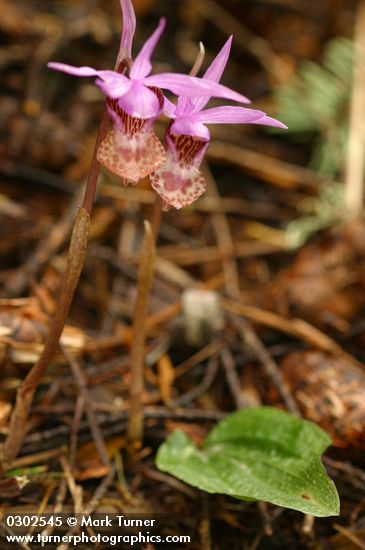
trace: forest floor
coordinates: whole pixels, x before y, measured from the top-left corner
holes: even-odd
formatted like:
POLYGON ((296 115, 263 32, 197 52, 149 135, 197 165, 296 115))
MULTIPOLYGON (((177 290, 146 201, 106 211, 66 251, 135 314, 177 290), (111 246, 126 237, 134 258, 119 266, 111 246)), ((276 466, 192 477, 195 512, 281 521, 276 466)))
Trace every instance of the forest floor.
MULTIPOLYGON (((130 350, 133 343, 133 316, 144 220, 154 220, 156 198, 147 178, 134 187, 123 187, 117 177, 103 170, 93 214, 86 262, 58 352, 37 389, 21 451, 0 482, 0 525, 6 529, 4 515, 31 512, 159 513, 164 518, 163 533, 195 533, 195 542, 180 548, 261 550, 275 548, 353 550, 365 547, 365 351, 365 223, 333 217, 300 246, 288 248, 288 226, 297 219, 320 219, 318 204, 323 208, 323 188, 336 189, 343 176, 343 166, 326 176, 308 165, 320 132, 272 133, 262 128, 244 125, 212 128, 212 140, 203 169, 208 182, 207 193, 186 210, 163 212, 156 247, 156 261, 146 331, 143 443, 131 453, 127 450, 126 430, 130 397, 130 350), (155 453, 168 434, 178 427, 199 443, 220 418, 237 409, 262 405, 276 406, 319 424, 334 441, 322 460, 341 498, 341 516, 314 520, 297 512, 261 503, 248 503, 218 495, 209 496, 156 469, 155 453)), ((0 136, 0 436, 5 440, 17 389, 40 354, 50 318, 56 312, 72 226, 90 164, 104 102, 92 82, 48 71, 45 64, 51 60, 109 68, 114 65, 120 29, 119 3, 94 1, 0 0, 0 136)), ((235 43, 223 82, 256 100, 252 105, 278 117, 275 95, 287 85, 307 58, 319 63, 328 40, 340 36, 348 37, 354 25, 354 10, 345 0, 299 1, 276 0, 240 1, 229 0, 171 1, 135 0, 139 28, 135 40, 136 51, 155 27, 159 16, 166 15, 169 25, 154 55, 154 69, 190 72, 200 39, 204 42, 207 60, 212 58, 231 33, 235 43)), ((163 123, 156 128, 162 138, 163 123)), ((147 543, 140 548, 159 548, 147 543)))

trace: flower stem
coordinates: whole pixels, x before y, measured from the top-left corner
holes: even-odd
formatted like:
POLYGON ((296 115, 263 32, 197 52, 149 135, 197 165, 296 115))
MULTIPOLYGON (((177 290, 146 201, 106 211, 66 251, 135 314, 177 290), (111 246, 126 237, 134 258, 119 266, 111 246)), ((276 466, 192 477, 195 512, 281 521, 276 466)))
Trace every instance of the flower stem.
POLYGON ((3 447, 2 468, 7 469, 16 457, 20 449, 26 430, 29 413, 35 392, 55 353, 72 303, 73 298, 85 260, 89 233, 90 221, 100 169, 100 165, 96 159, 96 153, 99 145, 106 133, 108 122, 108 116, 105 108, 98 133, 82 205, 79 209, 75 220, 69 248, 66 270, 64 276, 57 311, 50 323, 48 336, 39 359, 29 372, 17 392, 15 407, 11 417, 9 431, 3 447))
POLYGON ((147 316, 150 293, 154 271, 155 259, 155 235, 149 222, 144 222, 145 229, 140 258, 140 263, 138 279, 137 294, 134 311, 132 344, 130 355, 131 380, 130 393, 130 408, 127 435, 128 440, 132 443, 134 448, 138 448, 143 436, 143 411, 142 400, 144 385, 144 377, 143 370, 144 366, 145 346, 146 329, 145 322, 147 316))

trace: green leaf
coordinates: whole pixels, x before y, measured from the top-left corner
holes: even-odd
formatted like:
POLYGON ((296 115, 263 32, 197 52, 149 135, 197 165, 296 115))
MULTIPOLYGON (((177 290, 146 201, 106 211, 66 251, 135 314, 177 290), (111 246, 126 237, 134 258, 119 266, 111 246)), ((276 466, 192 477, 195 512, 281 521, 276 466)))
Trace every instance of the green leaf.
POLYGON ((339 515, 339 501, 337 492, 333 483, 328 477, 320 460, 321 455, 331 442, 328 436, 318 427, 312 423, 298 419, 280 410, 269 407, 263 407, 238 411, 228 416, 213 429, 205 440, 202 449, 198 449, 193 442, 185 433, 178 431, 173 432, 158 450, 156 461, 157 467, 192 485, 210 493, 219 493, 242 499, 262 500, 320 517, 339 515))
MULTIPOLYGON (((339 37, 331 40, 326 44, 323 55, 323 63, 319 64, 306 59, 300 66, 294 78, 288 83, 280 87, 275 94, 275 101, 277 108, 275 116, 288 125, 288 133, 296 134, 312 132, 319 134, 323 141, 333 140, 337 141, 335 134, 343 125, 344 112, 346 112, 350 96, 352 77, 353 44, 349 40, 339 37)), ((333 170, 338 169, 337 154, 333 164, 333 170)), ((308 135, 309 140, 314 136, 308 135)), ((271 133, 276 131, 271 129, 271 133)))

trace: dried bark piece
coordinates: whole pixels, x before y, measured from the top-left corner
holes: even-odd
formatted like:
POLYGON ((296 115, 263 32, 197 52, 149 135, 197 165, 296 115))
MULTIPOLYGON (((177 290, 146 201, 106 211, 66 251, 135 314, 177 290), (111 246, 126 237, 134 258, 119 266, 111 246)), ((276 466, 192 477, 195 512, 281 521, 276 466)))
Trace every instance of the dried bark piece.
POLYGON ((343 358, 338 358, 319 352, 308 351, 292 353, 285 358, 281 365, 283 375, 287 381, 305 417, 321 425, 333 439, 334 446, 342 447, 355 446, 365 450, 365 374, 343 358))

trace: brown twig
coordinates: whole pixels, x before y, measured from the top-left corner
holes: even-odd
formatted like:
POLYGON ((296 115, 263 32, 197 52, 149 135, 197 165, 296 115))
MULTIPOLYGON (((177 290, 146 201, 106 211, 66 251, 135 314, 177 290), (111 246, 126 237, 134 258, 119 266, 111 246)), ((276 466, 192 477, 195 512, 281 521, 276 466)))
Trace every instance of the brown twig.
MULTIPOLYGON (((0 526, 4 533, 8 533, 8 534, 13 536, 16 537, 16 532, 15 532, 10 528, 6 525, 6 523, 0 520, 0 526)), ((20 541, 16 544, 18 544, 18 547, 23 549, 24 550, 32 550, 27 544, 21 541, 20 541)))
POLYGON ((273 535, 272 520, 272 519, 269 513, 267 505, 265 502, 258 502, 257 506, 262 520, 262 525, 265 535, 269 537, 273 535))
POLYGON ((210 516, 209 501, 207 493, 200 492, 200 497, 202 506, 201 509, 201 515, 199 524, 200 546, 202 550, 211 550, 212 548, 211 525, 210 516))
MULTIPOLYGON (((110 471, 107 475, 101 482, 95 491, 91 499, 81 512, 85 515, 90 515, 94 512, 100 501, 103 497, 105 493, 108 489, 114 478, 115 474, 115 469, 114 464, 110 471)), ((77 525, 73 527, 68 531, 65 536, 69 537, 73 533, 79 528, 77 525)), ((65 543, 58 546, 56 550, 67 550, 69 544, 65 543)))
MULTIPOLYGON (((206 213, 217 212, 234 213, 240 215, 246 215, 250 217, 254 214, 256 218, 263 218, 277 221, 278 218, 287 217, 291 214, 290 210, 279 205, 250 200, 249 202, 236 197, 221 197, 217 200, 204 194, 202 198, 190 205, 189 210, 206 213)), ((121 200, 140 205, 154 205, 156 200, 154 191, 146 189, 135 187, 132 195, 128 189, 121 186, 112 186, 102 187, 100 191, 100 198, 105 200, 110 199, 121 200)), ((235 165, 235 152, 230 150, 231 145, 226 143, 220 142, 222 147, 227 147, 229 155, 229 163, 235 165)), ((257 167, 261 166, 265 167, 270 160, 271 163, 271 157, 260 155, 257 161, 257 167)), ((306 178, 309 182, 311 177, 317 181, 317 173, 309 171, 311 175, 306 178)), ((211 156, 212 160, 225 160, 223 152, 221 157, 215 158, 214 154, 211 156)), ((300 175, 294 180, 299 187, 300 184, 300 175)), ((241 153, 246 151, 241 148, 238 148, 241 153)), ((266 169, 267 178, 269 178, 269 171, 266 169)), ((209 146, 214 147, 216 142, 209 146)), ((288 165, 293 166, 293 170, 297 167, 294 165, 288 165)), ((241 166, 240 161, 236 166, 241 166)), ((0 174, 1 172, 1 163, 0 165, 0 174)), ((315 190, 315 186, 313 186, 313 191, 315 190)))
POLYGON ((8 281, 4 286, 3 295, 10 296, 18 296, 22 294, 29 284, 29 280, 34 279, 49 260, 61 247, 69 237, 74 223, 76 210, 81 198, 81 193, 77 192, 71 201, 69 206, 59 221, 52 226, 50 230, 48 228, 45 236, 41 240, 36 249, 27 259, 25 263, 16 271, 12 273, 8 281))
POLYGON ((79 364, 67 350, 63 346, 62 350, 69 363, 76 380, 80 393, 80 395, 83 401, 83 408, 85 409, 91 432, 93 436, 95 444, 102 462, 105 466, 109 467, 111 466, 105 443, 94 409, 92 398, 88 390, 86 380, 79 364))
POLYGON ((213 340, 208 344, 197 352, 181 363, 175 367, 175 379, 183 375, 198 364, 210 358, 218 353, 222 348, 224 344, 218 340, 213 340))
POLYGON ((219 364, 216 356, 212 356, 209 361, 204 377, 201 383, 190 391, 179 397, 174 399, 172 404, 181 406, 186 405, 198 397, 207 392, 210 387, 214 381, 217 373, 219 364))
POLYGON ((84 394, 80 393, 77 398, 74 408, 74 412, 71 426, 70 439, 70 446, 69 459, 71 467, 75 466, 74 465, 76 454, 77 449, 78 435, 80 424, 84 409, 85 403, 85 399, 84 394))
POLYGON ((146 477, 167 485, 168 486, 172 487, 174 491, 178 491, 187 496, 191 499, 197 499, 197 493, 192 487, 188 486, 184 483, 173 477, 168 474, 161 472, 155 470, 151 468, 143 468, 143 473, 146 477))
POLYGON ((353 533, 348 529, 338 524, 334 524, 333 527, 347 539, 352 542, 355 547, 360 549, 361 550, 365 550, 365 544, 357 535, 353 533))
POLYGON ((76 484, 70 465, 65 456, 61 455, 60 458, 60 463, 62 467, 67 483, 68 487, 73 499, 74 503, 74 513, 82 513, 82 487, 76 484))
POLYGON ((256 152, 247 150, 239 146, 223 142, 214 141, 209 148, 207 152, 208 159, 215 162, 223 162, 225 166, 232 165, 241 168, 246 172, 280 188, 287 189, 297 188, 305 189, 313 193, 318 192, 318 186, 326 181, 325 178, 320 176, 311 169, 299 166, 256 152))
POLYGON ((299 409, 289 390, 287 385, 282 376, 280 370, 262 342, 246 320, 237 318, 233 315, 230 315, 232 322, 240 333, 243 340, 259 361, 264 369, 268 377, 270 378, 289 411, 297 416, 301 416, 299 409))
MULTIPOLYGON (((182 266, 188 266, 208 262, 217 262, 227 260, 228 256, 226 252, 215 246, 208 246, 197 249, 188 249, 183 247, 171 246, 165 246, 158 249, 158 253, 163 257, 167 259, 173 259, 176 264, 182 266)), ((233 255, 237 258, 246 258, 276 253, 282 250, 282 248, 272 244, 258 241, 245 241, 243 242, 237 242, 233 244, 233 255)))
MULTIPOLYGON (((52 512, 54 514, 61 513, 63 509, 65 500, 67 493, 67 482, 65 478, 61 480, 56 497, 52 512)), ((40 533, 44 536, 48 536, 55 530, 55 525, 49 525, 40 533)))
POLYGON ((235 403, 236 408, 240 409, 250 406, 241 390, 241 381, 237 373, 232 355, 228 347, 222 350, 220 355, 225 372, 228 385, 235 403))
MULTIPOLYGON (((51 496, 53 492, 57 485, 57 481, 53 479, 46 486, 44 494, 40 503, 37 509, 37 514, 40 514, 39 515, 44 513, 46 509, 51 496)), ((36 529, 36 524, 32 524, 27 534, 29 536, 33 534, 36 529)))
POLYGON ((300 339, 304 342, 335 356, 340 356, 353 365, 358 370, 363 371, 363 365, 347 352, 334 340, 321 331, 304 320, 299 318, 295 318, 287 319, 275 313, 241 303, 226 299, 222 297, 221 302, 222 307, 227 311, 234 314, 243 316, 250 320, 280 331, 300 339))
MULTIPOLYGON (((177 420, 185 422, 200 422, 215 423, 224 418, 226 414, 220 411, 198 409, 194 408, 185 408, 167 409, 166 407, 152 406, 146 406, 143 411, 145 419, 168 420, 177 420)), ((40 447, 44 448, 48 446, 54 447, 55 438, 66 437, 70 434, 70 425, 61 425, 53 428, 30 434, 25 439, 22 449, 25 452, 34 452, 34 448, 40 447)), ((128 409, 114 415, 111 407, 107 414, 103 413, 98 414, 98 420, 105 436, 112 435, 116 433, 120 434, 121 428, 121 424, 127 422, 129 415, 128 409)), ((87 421, 80 422, 80 431, 88 433, 89 425, 87 421)), ((90 439, 89 435, 85 435, 84 440, 90 439)), ((70 413, 74 409, 70 407, 70 413)))

